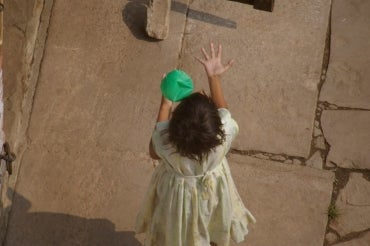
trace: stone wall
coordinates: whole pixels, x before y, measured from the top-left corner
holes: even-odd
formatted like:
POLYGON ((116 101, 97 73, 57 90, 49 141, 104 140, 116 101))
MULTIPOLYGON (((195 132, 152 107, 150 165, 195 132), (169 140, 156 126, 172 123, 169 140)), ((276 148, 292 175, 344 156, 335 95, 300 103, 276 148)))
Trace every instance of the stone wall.
POLYGON ((3 128, 5 135, 5 141, 9 142, 11 149, 16 155, 17 159, 13 164, 13 173, 10 177, 4 168, 0 169, 0 241, 2 242, 5 237, 8 217, 11 207, 11 202, 21 160, 23 151, 27 145, 27 140, 26 131, 28 124, 38 73, 36 68, 40 66, 41 56, 39 51, 40 45, 44 45, 45 35, 39 37, 38 33, 43 30, 41 28, 43 21, 49 21, 42 17, 43 9, 54 1, 34 0, 4 0, 4 29, 3 52, 4 56, 3 73, 3 94, 4 108, 3 117, 4 123, 3 128))

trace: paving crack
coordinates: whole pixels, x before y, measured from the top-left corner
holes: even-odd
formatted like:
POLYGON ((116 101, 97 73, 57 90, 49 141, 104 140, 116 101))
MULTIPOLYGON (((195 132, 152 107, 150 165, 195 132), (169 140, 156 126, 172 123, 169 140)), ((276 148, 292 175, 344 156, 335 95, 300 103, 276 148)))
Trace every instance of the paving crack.
POLYGON ((230 153, 234 154, 250 156, 255 158, 267 160, 284 163, 285 164, 289 164, 304 165, 305 161, 305 158, 297 156, 292 156, 285 154, 282 153, 278 154, 255 150, 242 150, 234 148, 230 148, 230 153))
MULTIPOLYGON (((333 183, 333 190, 331 199, 330 206, 335 206, 340 192, 347 185, 351 173, 362 173, 365 178, 370 178, 370 170, 359 169, 349 168, 342 168, 338 167, 335 171, 335 179, 333 183)), ((328 221, 325 234, 334 233, 338 239, 333 242, 329 242, 326 238, 324 242, 324 246, 330 246, 339 243, 352 240, 352 239, 360 237, 364 233, 370 231, 370 228, 363 231, 357 232, 352 232, 346 235, 342 236, 334 229, 330 226, 331 222, 336 219, 330 219, 329 217, 328 221)), ((341 216, 341 210, 338 211, 338 216, 341 216)), ((357 206, 359 205, 354 205, 357 206)))
POLYGON ((330 149, 330 145, 326 140, 324 136, 321 124, 321 117, 323 109, 320 107, 319 100, 322 87, 326 80, 326 72, 327 72, 330 60, 331 44, 331 23, 332 7, 330 7, 330 13, 329 13, 327 29, 323 55, 321 73, 320 80, 317 86, 318 91, 317 96, 317 102, 315 116, 313 124, 314 124, 313 129, 310 152, 308 159, 306 161, 310 160, 310 158, 316 156, 315 153, 319 152, 322 161, 316 160, 313 161, 315 167, 319 167, 326 169, 331 169, 326 166, 326 161, 328 153, 330 149))
POLYGON ((13 24, 12 27, 13 27, 21 33, 22 33, 22 36, 25 37, 26 35, 26 31, 16 24, 13 24))
POLYGON ((370 232, 370 228, 357 232, 352 232, 339 238, 338 240, 333 243, 329 244, 326 245, 328 246, 337 245, 337 244, 353 240, 354 239, 359 238, 366 234, 366 233, 370 232))
POLYGON ((38 33, 32 61, 33 69, 36 73, 34 78, 35 82, 34 87, 34 92, 32 96, 30 110, 28 118, 27 127, 25 132, 27 140, 27 143, 30 143, 31 139, 29 135, 29 128, 31 120, 31 116, 33 111, 35 99, 36 97, 39 79, 42 69, 43 62, 45 54, 45 49, 48 38, 49 33, 49 29, 53 13, 55 2, 54 0, 51 1, 46 1, 41 14, 40 21, 40 25, 39 32, 45 31, 45 35, 41 35, 38 33), (40 58, 35 62, 35 56, 39 55, 40 58), (46 5, 47 2, 50 4, 46 5), (36 52, 39 51, 37 55, 36 52))
POLYGON ((188 23, 188 19, 190 8, 191 0, 188 0, 187 3, 187 7, 185 17, 186 18, 182 35, 181 41, 181 45, 178 57, 177 63, 177 67, 179 70, 182 66, 182 58, 185 47, 184 48, 184 43, 187 25, 188 23))
POLYGON ((330 103, 326 101, 319 101, 319 107, 323 110, 345 110, 362 111, 370 111, 370 109, 362 108, 345 107, 336 105, 337 104, 330 103))
POLYGON ((320 80, 319 84, 317 86, 318 90, 317 101, 319 101, 321 91, 322 87, 325 82, 326 78, 326 75, 328 68, 330 60, 331 46, 331 22, 332 8, 331 6, 330 10, 328 23, 326 37, 325 42, 324 53, 323 57, 321 73, 320 80))

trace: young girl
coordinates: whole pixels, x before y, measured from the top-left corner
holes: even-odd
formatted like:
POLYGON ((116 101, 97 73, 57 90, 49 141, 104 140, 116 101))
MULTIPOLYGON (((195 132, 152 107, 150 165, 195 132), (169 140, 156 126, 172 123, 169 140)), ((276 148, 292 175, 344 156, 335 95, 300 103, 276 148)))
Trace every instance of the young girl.
POLYGON ((194 93, 182 101, 173 112, 171 117, 172 102, 162 96, 162 100, 156 124, 149 147, 151 158, 161 160, 153 174, 145 200, 136 222, 136 233, 146 233, 145 246, 228 246, 231 238, 236 242, 242 242, 248 231, 247 226, 249 222, 256 222, 255 218, 245 207, 237 191, 225 156, 229 150, 234 139, 238 132, 238 124, 232 119, 222 92, 220 76, 231 67, 234 61, 232 59, 225 67, 221 62, 222 48, 220 44, 216 56, 214 47, 211 42, 210 48, 211 52, 210 57, 204 48, 201 49, 205 59, 196 58, 204 67, 208 76, 211 98, 201 93, 194 93))

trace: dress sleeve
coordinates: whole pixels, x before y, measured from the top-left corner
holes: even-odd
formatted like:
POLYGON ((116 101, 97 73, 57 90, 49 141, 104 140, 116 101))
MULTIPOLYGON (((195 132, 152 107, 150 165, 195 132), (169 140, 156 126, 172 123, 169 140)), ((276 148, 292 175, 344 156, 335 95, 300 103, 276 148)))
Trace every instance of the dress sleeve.
POLYGON ((166 144, 167 134, 165 131, 168 129, 169 125, 169 121, 165 121, 161 122, 157 122, 154 129, 152 136, 152 142, 154 149, 156 153, 159 157, 163 158, 164 153, 166 149, 165 146, 166 144))
POLYGON ((221 109, 218 109, 219 115, 221 119, 222 125, 223 123, 223 128, 225 135, 225 142, 227 149, 228 152, 229 150, 232 142, 235 138, 239 131, 239 127, 237 123, 231 116, 231 114, 228 109, 223 108, 219 108, 221 109))

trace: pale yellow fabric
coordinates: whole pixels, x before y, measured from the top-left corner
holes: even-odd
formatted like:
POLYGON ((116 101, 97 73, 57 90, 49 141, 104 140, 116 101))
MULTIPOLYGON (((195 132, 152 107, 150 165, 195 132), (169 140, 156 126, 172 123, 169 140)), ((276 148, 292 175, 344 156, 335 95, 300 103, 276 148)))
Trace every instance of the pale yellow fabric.
POLYGON ((166 143, 167 134, 162 131, 168 128, 169 122, 158 122, 152 136, 153 144, 156 152, 161 158, 160 163, 155 169, 142 207, 137 217, 136 224, 136 233, 146 233, 145 246, 209 246, 211 241, 216 243, 220 246, 228 246, 231 238, 236 242, 243 241, 248 232, 247 225, 251 222, 256 222, 255 218, 244 205, 235 187, 225 155, 229 150, 232 142, 238 132, 238 125, 231 117, 230 112, 226 109, 219 109, 219 114, 221 118, 226 136, 226 141, 210 153, 207 160, 201 164, 177 154, 172 146, 166 143))

